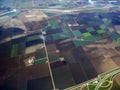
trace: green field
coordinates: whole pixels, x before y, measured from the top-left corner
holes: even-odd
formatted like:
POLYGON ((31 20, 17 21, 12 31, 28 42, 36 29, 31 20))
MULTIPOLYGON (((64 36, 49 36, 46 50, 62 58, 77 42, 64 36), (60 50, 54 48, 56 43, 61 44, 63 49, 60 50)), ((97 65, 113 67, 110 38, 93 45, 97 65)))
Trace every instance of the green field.
POLYGON ((86 38, 87 37, 91 37, 92 36, 91 33, 87 32, 82 34, 84 35, 83 36, 86 38))
POLYGON ((45 63, 45 62, 49 60, 45 57, 46 58, 40 58, 42 59, 35 60, 35 64, 45 63))
POLYGON ((17 43, 19 44, 15 44, 11 45, 10 54, 10 58, 15 57, 19 55, 20 55, 24 54, 25 48, 25 43, 17 43))
POLYGON ((52 29, 55 29, 59 27, 58 23, 57 22, 53 20, 49 20, 48 22, 52 27, 52 29))
POLYGON ((111 38, 116 41, 120 38, 120 35, 115 32, 112 32, 110 35, 111 38))
POLYGON ((40 39, 40 35, 31 35, 33 36, 28 36, 27 39, 27 41, 30 41, 40 39))
POLYGON ((55 40, 59 40, 63 39, 70 38, 72 37, 70 33, 59 33, 61 34, 57 34, 53 35, 53 39, 55 40))
POLYGON ((120 38, 117 39, 117 44, 120 45, 120 38))
POLYGON ((73 30, 74 35, 78 38, 82 37, 83 36, 81 32, 79 30, 75 30, 74 32, 73 30))
POLYGON ((107 31, 103 30, 97 30, 97 33, 99 34, 103 34, 107 31))

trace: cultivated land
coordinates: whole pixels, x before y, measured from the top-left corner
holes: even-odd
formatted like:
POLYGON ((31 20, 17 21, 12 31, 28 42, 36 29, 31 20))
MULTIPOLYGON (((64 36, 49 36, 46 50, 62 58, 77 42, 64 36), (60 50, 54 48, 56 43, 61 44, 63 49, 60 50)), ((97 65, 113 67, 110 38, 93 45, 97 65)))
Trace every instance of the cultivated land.
MULTIPOLYGON (((119 79, 119 75, 113 78, 112 77, 119 72, 120 62, 120 45, 119 41, 120 37, 120 30, 119 32, 120 26, 120 12, 118 6, 114 11, 115 5, 110 4, 106 5, 102 4, 93 6, 88 4, 80 5, 82 4, 72 4, 71 1, 58 2, 57 0, 52 0, 52 2, 48 1, 30 0, 26 0, 24 4, 22 4, 23 0, 16 0, 18 1, 11 0, 13 1, 9 4, 13 5, 9 8, 14 8, 18 5, 17 10, 14 14, 10 14, 4 15, 0 18, 0 58, 1 56, 0 63, 0 88, 6 88, 14 90, 40 90, 63 89, 68 88, 75 85, 75 88, 71 88, 76 90, 81 88, 81 90, 90 90, 97 89, 101 90, 105 88, 109 88, 112 87, 111 90, 114 90, 116 84, 119 88, 119 83, 117 80, 119 79), (94 78, 96 78, 98 82, 94 82, 94 78), (101 87, 97 87, 100 83, 101 87), (117 71, 113 70, 117 68, 117 71), (113 88, 111 83, 111 82, 113 83, 113 88), (66 5, 66 3, 71 5, 66 5), (14 5, 12 2, 15 2, 14 5), (67 9, 70 8, 71 10, 67 9)), ((7 3, 2 5, 7 6, 7 3)))

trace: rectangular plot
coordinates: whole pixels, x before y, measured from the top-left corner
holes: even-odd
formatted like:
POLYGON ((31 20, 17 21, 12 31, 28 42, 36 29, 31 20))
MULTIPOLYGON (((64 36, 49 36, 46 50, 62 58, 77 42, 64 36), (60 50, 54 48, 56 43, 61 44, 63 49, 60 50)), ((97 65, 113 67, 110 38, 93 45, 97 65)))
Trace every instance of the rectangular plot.
MULTIPOLYGON (((72 49, 67 48, 70 46, 66 46, 67 47, 63 47, 68 49, 67 50, 61 51, 61 56, 63 56, 68 64, 73 63, 75 63, 76 62, 72 52, 72 49)), ((72 47, 74 47, 73 45, 72 47)))
POLYGON ((61 34, 57 34, 53 35, 53 39, 55 40, 59 40, 63 39, 70 38, 72 37, 71 33, 59 33, 61 34))
POLYGON ((78 84, 83 82, 87 80, 85 76, 85 73, 84 72, 78 63, 71 63, 73 64, 69 64, 70 69, 70 73, 71 72, 75 83, 78 84))
POLYGON ((82 37, 82 33, 78 30, 77 30, 73 31, 73 32, 77 38, 78 38, 82 37))
POLYGON ((49 55, 48 56, 48 57, 51 63, 52 62, 60 60, 59 59, 59 55, 55 54, 51 54, 49 55))
POLYGON ((48 54, 52 55, 50 54, 55 53, 56 53, 57 49, 56 44, 54 43, 47 45, 46 46, 48 54))
POLYGON ((42 29, 42 30, 46 32, 46 31, 51 30, 52 30, 52 27, 50 26, 48 26, 42 29))
POLYGON ((117 39, 117 44, 120 45, 120 38, 117 39))
POLYGON ((40 48, 42 49, 37 49, 35 52, 35 58, 38 59, 46 57, 45 48, 40 48))
POLYGON ((12 57, 10 58, 15 57, 19 55, 24 54, 25 48, 25 43, 20 43, 18 44, 14 44, 11 46, 10 57, 12 57))
POLYGON ((26 47, 29 47, 35 45, 44 43, 43 42, 43 40, 41 39, 36 39, 38 40, 34 40, 26 42, 26 47))
POLYGON ((62 65, 64 66, 60 66, 56 68, 52 68, 53 77, 56 87, 56 88, 63 89, 71 86, 74 85, 74 82, 71 74, 69 70, 69 67, 66 65, 62 65))
POLYGON ((88 42, 92 42, 91 43, 96 41, 96 37, 95 39, 92 35, 91 37, 84 38, 84 41, 88 42))
POLYGON ((64 71, 64 72, 55 73, 54 76, 54 80, 63 80, 63 81, 68 78, 70 77, 69 73, 64 71))
POLYGON ((64 32, 60 29, 62 28, 55 28, 57 29, 53 29, 46 31, 46 35, 50 35, 60 33, 64 32))
POLYGON ((20 37, 22 38, 12 39, 12 44, 17 44, 21 42, 26 42, 26 37, 20 37))
POLYGON ((60 18, 66 20, 68 20, 70 18, 66 15, 61 15, 60 18))
POLYGON ((101 25, 100 26, 101 29, 105 29, 107 27, 103 24, 101 25))
POLYGON ((80 29, 79 31, 82 33, 84 33, 89 32, 85 29, 80 29))
POLYGON ((17 44, 11 46, 11 52, 10 50, 11 54, 10 52, 10 57, 16 57, 17 55, 18 48, 17 44))
POLYGON ((92 37, 87 37, 82 39, 84 40, 81 40, 77 39, 79 40, 74 40, 73 42, 76 47, 77 47, 89 44, 95 42, 97 40, 95 38, 91 36, 92 37))
POLYGON ((24 43, 19 43, 18 46, 18 55, 22 55, 21 54, 23 55, 26 47, 26 43, 22 42, 24 43))
POLYGON ((92 36, 91 33, 88 32, 81 34, 85 37, 91 37, 92 36))
POLYGON ((10 48, 11 42, 5 42, 7 43, 0 44, 0 55, 1 59, 3 57, 9 57, 10 55, 10 48))
POLYGON ((103 30, 97 30, 97 33, 100 34, 104 34, 106 31, 102 29, 103 30))
POLYGON ((91 24, 95 24, 93 23, 95 22, 91 21, 86 22, 91 25, 91 24))
POLYGON ((54 29, 59 27, 58 23, 57 22, 53 20, 49 20, 48 22, 52 27, 54 29))
POLYGON ((31 80, 28 80, 27 86, 27 90, 52 90, 53 88, 51 78, 50 76, 46 76, 48 77, 44 77, 31 80))
POLYGON ((54 13, 46 12, 48 13, 44 13, 48 16, 54 16, 56 14, 54 13))
POLYGON ((49 60, 45 57, 46 58, 40 58, 42 59, 35 60, 35 64, 39 64, 44 63, 49 60))
POLYGON ((88 33, 89 32, 91 32, 95 31, 95 29, 91 27, 87 28, 88 33))
MULTIPOLYGON (((17 28, 13 28, 12 33, 13 31, 12 35, 13 34, 12 36, 22 34, 24 33, 24 30, 17 28)), ((15 15, 15 14, 14 13, 14 15, 15 15)))
POLYGON ((32 41, 33 40, 40 39, 40 35, 35 35, 27 37, 27 41, 32 41))
POLYGON ((113 31, 110 35, 110 36, 112 39, 117 41, 118 38, 120 38, 120 35, 118 33, 114 32, 113 31))
POLYGON ((86 54, 82 47, 78 47, 80 48, 76 48, 73 53, 74 56, 76 60, 80 65, 82 67, 86 77, 87 77, 88 80, 97 76, 97 73, 95 69, 90 60, 90 59, 86 54))
POLYGON ((73 42, 76 47, 77 47, 89 44, 89 42, 84 41, 74 40, 73 42))
POLYGON ((27 90, 27 87, 25 87, 20 90, 27 90))
POLYGON ((112 21, 110 18, 109 20, 107 20, 104 24, 106 27, 110 25, 112 21))
POLYGON ((27 8, 32 6, 32 1, 28 1, 24 3, 22 3, 22 7, 27 7, 27 8))
POLYGON ((70 32, 70 31, 69 27, 65 26, 66 27, 62 27, 63 32, 70 32))
POLYGON ((54 43, 54 41, 53 36, 46 36, 45 38, 45 42, 47 45, 50 44, 54 43))
POLYGON ((93 36, 96 35, 97 35, 99 34, 95 31, 91 32, 90 32, 93 36))
POLYGON ((97 40, 102 40, 104 38, 100 35, 93 35, 93 37, 97 40))

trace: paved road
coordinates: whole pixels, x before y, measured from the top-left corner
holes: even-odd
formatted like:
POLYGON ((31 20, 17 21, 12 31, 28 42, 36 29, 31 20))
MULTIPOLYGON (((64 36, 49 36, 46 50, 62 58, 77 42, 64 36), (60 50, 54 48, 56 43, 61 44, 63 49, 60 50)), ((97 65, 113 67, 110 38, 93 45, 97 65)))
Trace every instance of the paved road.
POLYGON ((116 75, 114 74, 120 73, 120 69, 116 69, 118 70, 113 71, 109 74, 107 74, 104 78, 99 81, 95 88, 95 90, 99 90, 99 89, 101 86, 105 81, 105 80, 111 76, 116 75))

